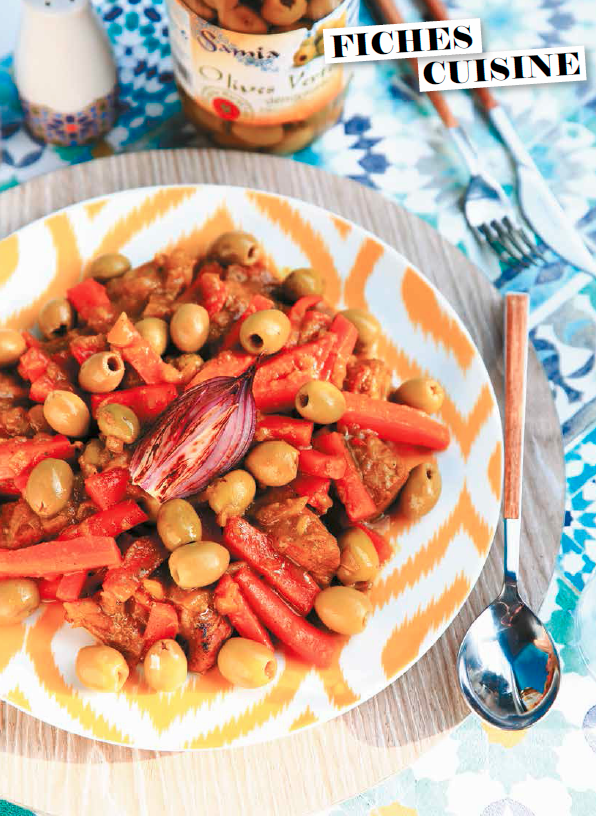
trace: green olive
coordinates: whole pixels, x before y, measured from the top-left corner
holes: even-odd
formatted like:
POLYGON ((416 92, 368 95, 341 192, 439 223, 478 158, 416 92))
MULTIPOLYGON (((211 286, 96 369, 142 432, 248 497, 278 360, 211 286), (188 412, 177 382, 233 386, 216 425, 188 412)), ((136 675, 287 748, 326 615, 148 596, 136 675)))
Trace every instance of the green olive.
POLYGON ((408 479, 401 492, 399 502, 399 509, 408 519, 413 521, 427 514, 436 504, 441 494, 442 482, 439 470, 433 462, 418 464, 410 473, 408 479))
POLYGON ((245 232, 239 231, 233 231, 224 233, 218 237, 210 249, 209 254, 224 263, 235 263, 247 266, 254 265, 260 258, 262 253, 258 241, 251 235, 245 232))
POLYGON ((210 323, 208 313, 203 306, 193 303, 188 303, 180 306, 173 315, 170 325, 170 333, 172 341, 181 352, 196 352, 204 345, 208 336, 210 323))
POLYGON ((297 474, 299 454, 298 450, 284 441, 275 440, 262 442, 256 445, 245 458, 245 466, 260 483, 265 486, 279 486, 286 485, 295 478, 297 474))
POLYGON ((86 435, 89 427, 90 416, 88 407, 79 396, 69 391, 61 390, 53 390, 46 397, 43 408, 45 417, 49 425, 58 433, 74 437, 81 437, 86 435))
POLYGON ((89 275, 99 280, 106 281, 112 278, 119 277, 131 269, 131 262, 123 255, 116 253, 108 253, 95 258, 91 263, 89 269, 89 275))
POLYGON ((33 511, 38 515, 45 518, 53 516, 62 510, 68 502, 72 494, 74 478, 73 471, 68 463, 60 459, 48 458, 38 463, 33 469, 29 475, 24 494, 27 502, 33 511))
POLYGON ((119 692, 129 676, 129 668, 122 654, 112 647, 98 644, 81 648, 77 655, 75 668, 78 679, 87 688, 100 692, 119 692))
POLYGON ((256 485, 253 476, 245 470, 238 469, 230 472, 210 484, 205 493, 210 507, 217 515, 217 523, 224 527, 229 518, 242 515, 253 500, 256 492, 256 485))
POLYGON ((229 565, 230 557, 229 551, 219 543, 208 541, 198 541, 183 545, 172 552, 169 558, 169 564, 170 572, 175 583, 183 589, 191 589, 206 586, 217 581, 226 570, 229 565))
POLYGON ((102 394, 115 390, 122 381, 125 371, 124 363, 119 353, 106 351, 93 354, 82 363, 78 378, 81 388, 91 393, 102 394))
POLYGON ((273 652, 263 644, 243 637, 235 637, 227 640, 220 649, 217 660, 219 670, 225 679, 237 686, 244 688, 257 688, 267 684, 274 678, 277 672, 277 663, 273 652))
POLYGON ((187 659, 180 645, 174 639, 161 639, 152 645, 147 652, 143 664, 145 678, 149 686, 156 691, 165 692, 173 692, 184 683, 187 677, 187 659))
POLYGON ((138 321, 135 325, 136 329, 158 355, 162 356, 167 347, 169 340, 168 324, 163 320, 155 317, 148 317, 138 321))
POLYGON ((317 295, 323 295, 325 290, 325 282, 323 277, 317 270, 310 268, 301 268, 293 271, 287 276, 283 282, 283 292, 286 298, 293 302, 304 296, 317 295))
POLYGON ((286 343, 291 331, 291 322, 285 313, 277 309, 268 309, 256 312, 244 320, 241 325, 239 338, 241 344, 246 351, 252 354, 273 354, 280 350, 286 343))
POLYGON ((372 581, 376 577, 379 567, 379 558, 376 550, 369 536, 357 527, 346 531, 337 539, 341 552, 340 566, 335 574, 342 584, 350 586, 360 582, 372 581))
POLYGON ((53 339, 64 334, 72 328, 74 321, 74 312, 72 307, 68 300, 64 298, 56 298, 45 303, 40 312, 38 318, 39 329, 44 336, 49 339, 53 339))
POLYGON ((340 313, 356 327, 358 334, 358 341, 361 347, 370 347, 377 339, 381 330, 378 320, 369 312, 361 309, 354 308, 344 310, 340 313))
POLYGON ((21 355, 25 352, 27 347, 25 341, 20 332, 10 329, 0 329, 0 367, 5 367, 17 363, 21 355))
POLYGON ((164 503, 159 509, 157 517, 157 527, 160 537, 166 548, 172 551, 185 544, 201 539, 202 526, 199 517, 191 504, 183 499, 173 499, 164 503))
POLYGON ((40 604, 40 596, 37 583, 31 579, 21 578, 11 578, 0 581, 0 627, 13 625, 22 621, 38 608, 40 604))
POLYGON ((135 442, 140 434, 140 424, 136 414, 128 407, 115 403, 111 403, 100 406, 97 413, 97 423, 100 430, 104 435, 115 437, 126 444, 131 444, 135 442))
POLYGON ((296 409, 304 418, 319 424, 330 424, 340 420, 346 410, 346 403, 344 395, 336 386, 331 383, 323 381, 311 380, 303 385, 296 394, 295 403, 296 409))
POLYGON ((392 401, 404 404, 430 414, 438 412, 442 406, 445 396, 444 388, 434 379, 421 377, 408 380, 402 383, 400 387, 395 391, 392 397, 392 401))
POLYGON ((96 468, 100 468, 104 465, 105 451, 104 446, 100 440, 95 438, 90 440, 85 446, 83 452, 79 458, 79 463, 83 459, 85 464, 96 468))
POLYGON ((315 599, 314 605, 317 613, 322 622, 331 630, 344 635, 352 635, 361 632, 365 627, 368 618, 372 611, 372 604, 367 596, 354 588, 345 586, 333 586, 321 591, 315 599))

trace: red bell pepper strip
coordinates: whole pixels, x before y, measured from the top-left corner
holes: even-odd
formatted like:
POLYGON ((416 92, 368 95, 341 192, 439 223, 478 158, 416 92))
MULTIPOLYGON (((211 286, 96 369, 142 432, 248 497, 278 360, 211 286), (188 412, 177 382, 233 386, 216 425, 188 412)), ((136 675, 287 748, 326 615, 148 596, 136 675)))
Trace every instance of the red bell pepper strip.
POLYGON ((255 437, 255 441, 282 440, 298 448, 306 448, 310 445, 314 426, 313 422, 303 419, 298 419, 282 415, 270 415, 258 416, 255 437))
POLYGON ((107 339, 111 346, 119 351, 125 361, 129 363, 137 372, 146 384, 152 385, 166 382, 175 383, 180 382, 181 374, 175 367, 163 361, 161 357, 141 335, 124 312, 123 312, 107 335, 107 339))
POLYGON ((320 590, 313 578, 304 570, 277 552, 273 547, 268 536, 254 527, 242 517, 233 517, 227 523, 224 530, 224 541, 233 556, 249 563, 297 609, 301 614, 306 615, 312 609, 315 597, 320 590))
POLYGON ((169 554, 157 536, 144 536, 134 540, 126 551, 121 565, 114 569, 109 570, 103 582, 103 589, 112 593, 121 602, 127 601, 138 589, 142 579, 154 572, 166 559, 169 554))
POLYGON ((328 493, 330 485, 330 479, 307 475, 298 475, 290 484, 291 486, 299 496, 306 496, 309 504, 318 512, 323 514, 330 508, 333 503, 328 493))
POLYGON ((255 360, 253 355, 243 353, 231 350, 227 350, 220 353, 215 357, 206 362, 195 376, 186 387, 185 390, 213 378, 221 376, 236 377, 243 373, 255 360))
POLYGON ((42 349, 38 347, 31 347, 21 355, 17 369, 18 372, 21 377, 32 382, 44 374, 48 365, 51 361, 50 356, 42 349))
POLYGON ((318 629, 293 611, 277 594, 258 578, 254 572, 245 565, 234 574, 234 580, 240 587, 243 594, 261 622, 295 653, 305 661, 321 668, 329 666, 337 649, 338 643, 335 637, 318 629))
POLYGON ((383 439, 395 442, 404 442, 414 445, 421 445, 431 449, 442 450, 448 446, 450 437, 448 428, 423 412, 409 406, 373 399, 365 395, 344 392, 347 408, 341 420, 348 425, 354 425, 374 431, 383 439))
POLYGON ((299 327, 307 311, 319 303, 323 298, 319 295, 311 295, 299 298, 292 306, 288 314, 288 317, 293 327, 299 327))
POLYGON ((70 352, 80 366, 84 362, 91 356, 96 353, 104 351, 108 349, 106 338, 104 334, 98 334, 87 336, 79 336, 73 339, 69 344, 70 352))
POLYGON ((358 332, 354 325, 342 315, 338 314, 334 319, 330 327, 330 332, 334 333, 337 337, 337 341, 336 346, 332 355, 332 365, 330 377, 330 381, 339 388, 342 387, 345 379, 348 360, 353 351, 358 338, 358 332))
POLYGON ((19 441, 14 440, 0 441, 0 480, 9 479, 14 479, 24 470, 28 467, 32 468, 42 460, 47 458, 68 459, 74 455, 74 447, 64 435, 57 435, 48 439, 19 441))
POLYGON ((342 478, 335 480, 336 489, 340 499, 344 505, 349 518, 353 522, 368 518, 376 514, 376 506, 361 478, 355 463, 348 449, 344 440, 338 432, 321 434, 313 440, 317 449, 326 453, 345 457, 346 467, 345 473, 342 478))
POLYGON ((266 631, 242 594, 239 588, 230 575, 226 573, 221 577, 214 591, 214 605, 219 614, 226 617, 240 636, 260 643, 273 650, 271 641, 266 631))
POLYGON ((119 503, 124 499, 130 476, 128 469, 121 467, 114 467, 99 473, 94 474, 85 479, 85 488, 88 496, 101 510, 105 510, 119 503))
POLYGON ((279 353, 263 362, 257 371, 253 386, 253 391, 257 408, 265 412, 272 412, 293 409, 296 395, 301 386, 311 380, 326 379, 325 367, 335 343, 335 334, 328 333, 314 341, 279 353))
POLYGON ((40 348, 42 344, 40 340, 33 335, 29 331, 25 330, 22 332, 22 336, 25 341, 27 348, 40 348))
POLYGON ((75 390, 72 384, 63 373, 53 372, 52 374, 46 372, 32 382, 29 393, 29 398, 33 401, 39 403, 44 403, 49 393, 57 389, 73 392, 75 390))
POLYGON ((300 451, 298 467, 299 472, 323 478, 341 479, 344 475, 346 470, 346 460, 345 455, 328 454, 312 449, 300 451))
POLYGON ((256 294, 251 300, 243 314, 233 323, 225 337, 221 347, 224 350, 232 348, 239 342, 240 330, 242 324, 248 317, 256 312, 274 308, 274 302, 260 294, 256 294))
POLYGON ((144 511, 133 500, 127 500, 93 515, 78 524, 69 527, 62 531, 59 537, 60 540, 73 539, 84 535, 97 536, 108 536, 115 537, 141 523, 147 521, 148 517, 144 511))
POLYGON ((38 582, 38 586, 40 597, 42 601, 54 601, 58 600, 57 595, 57 591, 63 576, 57 576, 41 578, 38 582))
POLYGON ((83 535, 68 541, 58 540, 43 543, 16 550, 0 549, 0 577, 41 577, 69 572, 94 569, 105 566, 115 566, 121 563, 120 551, 113 537, 83 535))
POLYGON ((56 592, 56 599, 68 602, 78 600, 85 584, 89 573, 85 570, 62 576, 56 592))
POLYGON ((393 554, 393 550, 391 546, 384 536, 380 534, 373 529, 360 522, 356 522, 355 526, 364 532, 371 540, 379 558, 379 562, 383 563, 388 560, 393 554))
POLYGON ((113 305, 110 300, 105 287, 94 279, 89 278, 67 290, 67 298, 80 317, 84 322, 88 322, 93 319, 94 314, 97 310, 101 310, 106 316, 112 313, 115 320, 116 313, 113 305))
POLYGON ((161 385, 145 385, 113 392, 104 395, 98 394, 91 395, 91 403, 92 415, 96 417, 98 408, 102 405, 114 403, 130 407, 141 422, 150 422, 157 418, 177 396, 178 392, 175 385, 169 383, 161 385))
POLYGON ((222 310, 227 299, 228 293, 228 288, 225 282, 221 280, 218 274, 203 271, 199 275, 196 282, 197 300, 205 308, 208 313, 210 318, 222 310))
POLYGON ((173 639, 177 636, 179 624, 177 612, 173 605, 166 603, 153 602, 151 606, 144 634, 144 644, 146 649, 159 640, 166 639, 173 639))

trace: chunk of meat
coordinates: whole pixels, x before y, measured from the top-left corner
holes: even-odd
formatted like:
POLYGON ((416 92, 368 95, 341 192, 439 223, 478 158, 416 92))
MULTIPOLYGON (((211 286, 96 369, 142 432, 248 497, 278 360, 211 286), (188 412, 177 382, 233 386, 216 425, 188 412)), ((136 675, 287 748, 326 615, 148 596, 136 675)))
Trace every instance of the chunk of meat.
POLYGON ((72 497, 63 509, 57 514, 50 518, 40 518, 29 506, 24 498, 0 505, 0 548, 17 549, 39 543, 44 540, 50 540, 57 537, 67 526, 80 522, 97 511, 93 503, 83 498, 83 480, 77 475, 74 483, 72 497))
POLYGON ((361 431, 348 440, 348 444, 363 481, 375 504, 379 515, 392 504, 408 478, 409 470, 405 463, 391 447, 373 433, 366 431, 361 431))
POLYGON ((186 648, 189 671, 203 673, 215 665, 220 648, 232 633, 232 628, 225 618, 216 611, 213 604, 213 593, 207 589, 183 590, 176 586, 171 586, 168 592, 168 598, 179 611, 179 636, 186 648))
POLYGON ((375 399, 386 399, 391 383, 391 373, 383 361, 378 359, 365 359, 358 357, 352 357, 348 364, 346 378, 343 385, 344 390, 353 393, 363 394, 375 399))
POLYGON ((43 530, 40 519, 31 509, 24 499, 20 499, 14 502, 8 502, 0 506, 0 548, 17 549, 39 543, 43 537, 43 530))
POLYGON ((227 296, 223 309, 212 316, 211 320, 208 340, 210 344, 216 345, 230 327, 232 323, 244 313, 255 294, 270 296, 279 288, 279 279, 264 263, 259 262, 248 267, 237 264, 232 264, 226 268, 221 267, 221 277, 225 281, 227 289, 227 296))
POLYGON ((104 584, 104 590, 111 592, 118 600, 123 602, 129 599, 139 587, 142 579, 150 575, 165 561, 169 554, 158 536, 142 536, 132 540, 125 553, 121 565, 108 571, 104 584))
POLYGON ((137 317, 141 315, 148 316, 165 317, 171 315, 174 307, 174 301, 191 282, 195 261, 193 257, 183 250, 178 249, 169 254, 158 253, 153 260, 128 271, 123 275, 107 282, 106 287, 109 297, 116 305, 119 312, 124 311, 130 316, 137 317))
POLYGON ((125 605, 119 602, 109 594, 98 593, 94 597, 71 602, 64 603, 67 621, 74 627, 82 627, 103 643, 120 651, 131 667, 135 666, 139 661, 142 655, 143 649, 142 625, 138 618, 129 613, 125 605))
POLYGON ((4 400, 10 400, 14 403, 27 400, 28 396, 28 389, 19 378, 14 375, 4 372, 0 372, 0 398, 5 405, 4 400))
POLYGON ((259 526, 268 534, 275 549, 308 571, 321 586, 327 586, 339 566, 340 560, 340 551, 336 540, 316 514, 306 507, 308 497, 297 497, 289 487, 276 490, 269 490, 254 506, 253 515, 259 526))
POLYGON ((21 406, 15 406, 12 400, 0 398, 0 434, 7 437, 24 436, 28 436, 32 435, 33 431, 29 418, 27 410, 21 406))

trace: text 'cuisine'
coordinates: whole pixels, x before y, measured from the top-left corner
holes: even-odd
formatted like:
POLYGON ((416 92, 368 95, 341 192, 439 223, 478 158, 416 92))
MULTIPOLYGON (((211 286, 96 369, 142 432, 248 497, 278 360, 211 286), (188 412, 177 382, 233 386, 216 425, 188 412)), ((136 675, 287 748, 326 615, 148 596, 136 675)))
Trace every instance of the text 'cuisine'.
POLYGON ((580 81, 586 79, 586 70, 584 49, 580 46, 568 46, 543 50, 504 52, 495 52, 480 54, 471 59, 452 57, 439 60, 433 59, 419 60, 418 66, 419 86, 421 91, 459 89, 469 87, 480 87, 553 82, 580 81))

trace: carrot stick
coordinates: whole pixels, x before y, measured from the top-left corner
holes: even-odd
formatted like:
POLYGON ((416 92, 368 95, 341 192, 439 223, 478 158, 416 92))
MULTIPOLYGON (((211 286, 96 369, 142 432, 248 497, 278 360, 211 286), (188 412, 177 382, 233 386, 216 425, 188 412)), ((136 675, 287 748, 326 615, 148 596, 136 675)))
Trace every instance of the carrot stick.
POLYGON ((344 392, 347 407, 341 421, 347 425, 355 425, 376 432, 382 439, 398 442, 406 442, 413 445, 421 445, 432 449, 443 450, 449 445, 449 429, 423 412, 408 406, 370 398, 366 395, 344 392))
POLYGON ((83 536, 67 541, 58 540, 16 550, 0 549, 0 577, 41 577, 83 570, 90 570, 106 566, 116 566, 121 563, 121 553, 113 537, 98 536, 83 536))
POLYGON ((287 646, 291 648, 297 655, 306 661, 322 668, 326 667, 330 664, 337 647, 337 640, 331 635, 321 631, 294 612, 276 593, 260 580, 250 568, 243 566, 234 574, 234 580, 240 587, 243 594, 261 622, 287 646))

